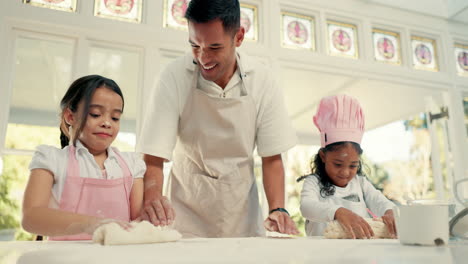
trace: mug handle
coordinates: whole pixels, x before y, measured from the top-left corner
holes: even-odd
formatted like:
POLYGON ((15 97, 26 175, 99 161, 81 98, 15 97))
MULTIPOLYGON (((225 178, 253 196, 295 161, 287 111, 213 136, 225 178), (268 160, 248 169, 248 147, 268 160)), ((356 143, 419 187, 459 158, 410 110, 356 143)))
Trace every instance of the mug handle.
POLYGON ((463 201, 460 197, 458 193, 458 189, 457 188, 459 184, 463 182, 468 181, 468 178, 463 179, 459 180, 454 183, 454 194, 457 201, 463 205, 467 202, 465 201, 463 201))

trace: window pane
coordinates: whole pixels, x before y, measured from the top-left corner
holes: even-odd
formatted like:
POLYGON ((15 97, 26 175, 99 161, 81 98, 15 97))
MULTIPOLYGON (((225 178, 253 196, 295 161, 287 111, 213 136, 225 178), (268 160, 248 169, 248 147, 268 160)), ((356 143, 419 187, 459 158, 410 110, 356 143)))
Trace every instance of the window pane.
MULTIPOLYGON (((15 125, 8 125, 6 142, 10 142, 10 148, 31 150, 36 147, 31 144, 25 142, 27 141, 17 142, 12 141, 11 137, 24 137, 35 136, 25 134, 35 134, 37 129, 41 126, 58 127, 59 123, 59 103, 66 90, 70 84, 72 61, 74 45, 72 40, 54 38, 53 40, 47 40, 38 38, 21 36, 16 39, 15 67, 15 71, 9 116, 9 124, 26 125, 31 125, 31 131, 27 129, 20 130, 23 134, 19 135, 12 131, 15 125)), ((37 144, 44 144, 51 141, 38 141, 37 144)))
POLYGON ((368 178, 374 183, 377 188, 383 189, 383 194, 393 201, 400 203, 406 203, 407 200, 422 199, 431 199, 436 197, 434 186, 434 180, 431 161, 431 140, 424 113, 422 113, 404 120, 396 121, 374 129, 367 131, 364 135, 362 144, 365 169, 368 169, 367 174, 368 178))
POLYGON ((30 125, 9 123, 8 126, 5 146, 9 149, 31 150, 35 150, 37 146, 43 144, 55 146, 60 148, 60 130, 58 125, 55 127, 38 126, 30 125))
POLYGON ((131 152, 135 151, 136 141, 136 134, 134 133, 120 131, 118 135, 112 144, 112 146, 117 147, 120 151, 127 152, 131 152))
POLYGON ((140 77, 140 60, 141 56, 139 51, 122 49, 97 45, 93 45, 90 50, 89 73, 92 74, 98 74, 112 79, 117 82, 122 91, 125 100, 124 113, 121 120, 121 132, 128 132, 135 133, 136 123, 136 107, 138 90, 140 89, 139 81, 140 77))
MULTIPOLYGON (((305 220, 300 211, 300 201, 304 180, 297 182, 298 178, 305 175, 309 175, 311 172, 310 164, 316 154, 320 148, 320 146, 314 145, 297 145, 284 154, 285 174, 285 180, 286 186, 285 186, 287 201, 286 207, 300 232, 305 236, 305 220)), ((267 204, 264 205, 268 208, 267 204)))

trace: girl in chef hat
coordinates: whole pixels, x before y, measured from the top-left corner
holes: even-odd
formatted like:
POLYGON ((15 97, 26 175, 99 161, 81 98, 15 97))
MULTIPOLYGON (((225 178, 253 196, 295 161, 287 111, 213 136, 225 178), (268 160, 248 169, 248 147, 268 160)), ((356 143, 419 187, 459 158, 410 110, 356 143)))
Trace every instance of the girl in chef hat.
POLYGON ((129 221, 137 217, 141 209, 143 198, 143 177, 146 167, 142 159, 135 153, 122 153, 110 146, 118 134, 120 127, 120 120, 124 107, 124 100, 120 88, 113 80, 97 75, 90 75, 78 79, 71 84, 61 102, 61 149, 51 146, 42 145, 38 147, 29 166, 31 171, 23 202, 23 228, 29 232, 48 236, 53 240, 82 240, 91 239, 91 235, 98 226, 110 222, 116 222, 126 229, 130 227, 129 221))
POLYGON ((364 130, 364 114, 358 101, 353 97, 346 95, 337 95, 324 98, 320 101, 317 112, 313 119, 320 132, 321 142, 321 147, 311 165, 313 173, 297 180, 305 179, 301 196, 301 211, 306 220, 306 233, 310 236, 321 236, 328 222, 336 219, 352 238, 369 238, 374 236, 373 230, 364 218, 368 218, 374 213, 381 217, 391 235, 395 236, 395 222, 392 209, 394 205, 380 191, 376 190, 362 173, 361 155, 363 151, 360 145, 364 130))

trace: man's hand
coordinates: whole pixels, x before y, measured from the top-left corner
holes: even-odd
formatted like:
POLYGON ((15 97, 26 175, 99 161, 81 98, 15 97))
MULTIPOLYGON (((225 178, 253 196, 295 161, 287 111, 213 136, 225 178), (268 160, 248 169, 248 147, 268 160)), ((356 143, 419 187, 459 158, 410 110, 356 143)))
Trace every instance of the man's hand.
POLYGON ((140 219, 150 221, 153 225, 158 226, 162 226, 171 225, 175 218, 175 213, 173 208, 170 202, 166 196, 156 195, 153 199, 145 197, 146 199, 143 206, 141 214, 140 219))
POLYGON ((164 196, 162 194, 163 178, 164 180, 163 171, 164 159, 162 158, 145 154, 144 158, 147 168, 144 178, 144 202, 140 217, 141 220, 147 220, 156 226, 163 225, 161 226, 171 225, 175 218, 175 212, 169 200, 164 196))
POLYGON ((271 213, 268 217, 264 222, 264 227, 269 231, 276 232, 293 235, 297 235, 300 234, 294 222, 287 213, 278 211, 274 211, 276 212, 271 213))

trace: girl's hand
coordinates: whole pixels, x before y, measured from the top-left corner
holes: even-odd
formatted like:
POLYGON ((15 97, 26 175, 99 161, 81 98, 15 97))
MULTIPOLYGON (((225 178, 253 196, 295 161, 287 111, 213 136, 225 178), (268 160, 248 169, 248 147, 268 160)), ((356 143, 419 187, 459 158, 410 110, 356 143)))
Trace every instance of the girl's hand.
POLYGON ((397 234, 396 233, 395 219, 394 216, 393 211, 394 210, 390 209, 385 212, 385 213, 382 217, 381 216, 382 220, 388 229, 388 230, 390 234, 393 238, 396 238, 397 234))
POLYGON ((85 233, 92 235, 93 235, 94 231, 101 226, 110 223, 115 223, 122 227, 125 230, 129 231, 132 227, 132 225, 128 222, 123 221, 114 219, 107 219, 95 218, 90 220, 85 228, 85 233))
POLYGON ((374 236, 374 232, 368 223, 363 218, 349 210, 345 208, 339 208, 335 213, 335 219, 341 224, 343 228, 350 236, 350 238, 356 239, 357 238, 370 238, 374 236))

